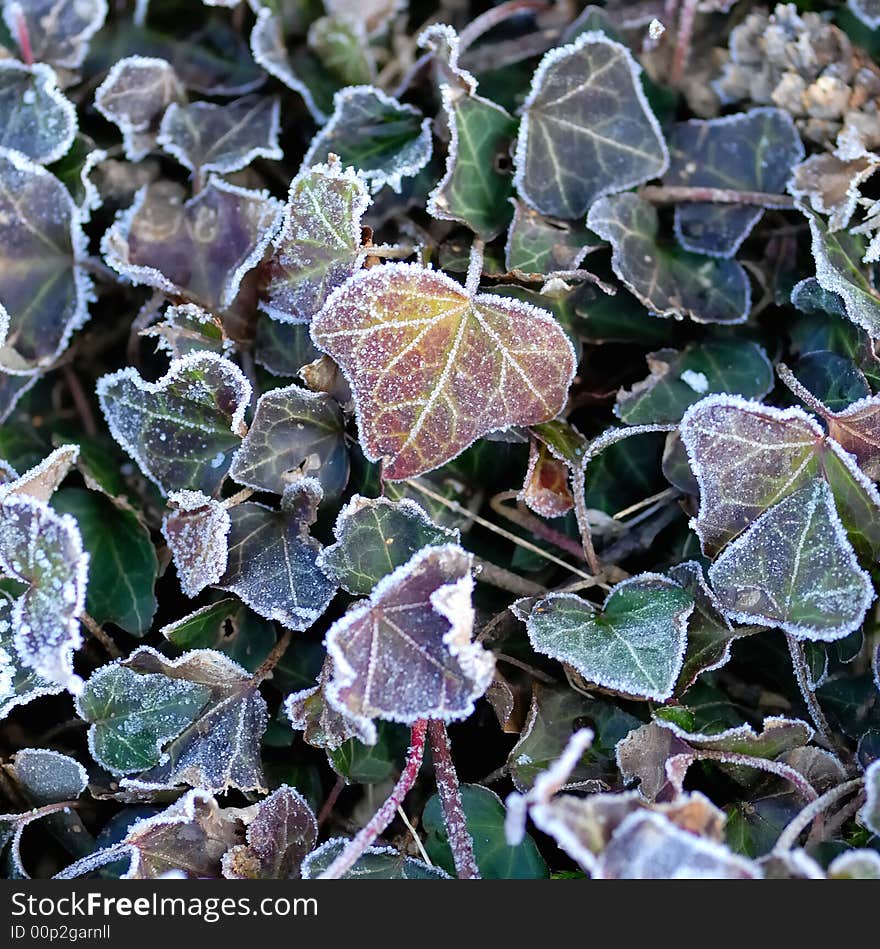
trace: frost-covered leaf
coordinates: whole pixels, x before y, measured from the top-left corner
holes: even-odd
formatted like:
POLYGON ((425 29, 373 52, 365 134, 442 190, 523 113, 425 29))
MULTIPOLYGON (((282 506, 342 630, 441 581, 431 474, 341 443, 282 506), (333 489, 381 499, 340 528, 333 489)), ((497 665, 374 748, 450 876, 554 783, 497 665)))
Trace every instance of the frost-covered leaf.
POLYGON ((161 634, 180 649, 217 648, 226 635, 226 623, 243 607, 235 597, 228 597, 202 607, 182 618, 162 627, 161 634))
POLYGON ((672 710, 658 709, 654 719, 657 725, 672 732, 677 738, 692 748, 773 760, 795 749, 803 748, 812 740, 814 733, 812 727, 800 720, 776 716, 770 716, 764 719, 760 732, 748 724, 726 727, 719 722, 709 722, 706 730, 701 730, 707 723, 700 721, 701 712, 693 722, 688 722, 689 712, 686 705, 672 710))
POLYGON ((356 403, 362 446, 369 460, 383 460, 383 477, 400 481, 441 466, 485 433, 513 425, 533 424, 554 418, 563 406, 575 367, 574 352, 566 335, 549 313, 519 301, 490 294, 472 295, 446 275, 414 265, 388 264, 363 271, 334 292, 312 324, 312 339, 341 365, 352 387, 356 403))
POLYGON ((280 128, 280 100, 276 97, 253 94, 221 105, 200 101, 184 105, 172 102, 164 113, 156 140, 163 149, 200 178, 210 172, 226 174, 243 169, 257 158, 280 159, 283 153, 278 143, 280 128))
POLYGON ((386 29, 394 15, 406 9, 407 5, 406 0, 324 0, 323 4, 328 13, 341 19, 358 18, 363 24, 370 38, 379 35, 386 29))
POLYGON ((841 638, 860 626, 875 595, 869 575, 860 569, 854 552, 835 508, 831 489, 825 481, 816 479, 787 496, 764 513, 742 534, 728 546, 709 569, 709 578, 715 592, 729 617, 740 622, 777 626, 800 638, 829 641, 841 638))
POLYGON ((698 323, 739 323, 745 321, 750 308, 750 286, 744 270, 737 261, 698 255, 681 249, 676 245, 657 243, 659 223, 656 208, 630 192, 599 199, 591 206, 586 226, 612 244, 612 267, 625 286, 656 316, 689 317, 698 323))
POLYGON ((256 502, 245 502, 232 508, 229 513, 231 525, 228 537, 227 569, 216 585, 236 594, 257 613, 295 630, 307 629, 325 611, 337 588, 318 567, 316 561, 321 548, 320 543, 309 535, 309 525, 314 522, 321 495, 320 486, 311 478, 292 483, 283 493, 280 510, 274 510, 256 502))
POLYGON ((19 656, 14 643, 14 630, 12 622, 12 598, 0 590, 0 720, 4 719, 13 709, 47 695, 53 695, 63 690, 63 686, 44 678, 23 662, 19 656))
POLYGON ((142 56, 130 56, 117 61, 95 93, 95 107, 109 121, 117 125, 123 135, 123 145, 126 158, 133 162, 139 161, 157 147, 156 139, 161 118, 167 108, 173 103, 185 100, 185 93, 172 65, 164 59, 142 56))
MULTIPOLYGON (((794 167, 803 158, 804 152, 799 134, 788 112, 774 108, 758 108, 750 111, 708 120, 693 120, 675 125, 669 134, 670 166, 664 177, 665 185, 783 194, 794 167)), ((675 229, 679 242, 687 251, 732 258, 763 214, 763 207, 687 202, 676 205, 675 229)))
POLYGON ((90 753, 100 766, 117 775, 147 770, 163 760, 162 748, 195 721, 211 696, 210 689, 204 685, 168 677, 160 673, 141 675, 122 665, 110 664, 99 668, 87 682, 76 703, 78 716, 90 724, 88 737, 90 753))
MULTIPOLYGON (((429 866, 422 861, 404 855, 391 847, 373 846, 368 848, 352 867, 343 874, 339 879, 370 879, 377 880, 400 879, 449 879, 449 875, 442 869, 429 866)), ((325 842, 305 858, 302 867, 302 879, 317 879, 333 862, 342 852, 349 841, 343 838, 334 838, 325 842)))
POLYGON ((855 401, 838 411, 833 411, 825 405, 815 405, 827 426, 829 437, 834 439, 843 449, 855 457, 861 470, 874 481, 880 479, 880 396, 866 396, 855 401))
POLYGON ((211 650, 193 650, 174 660, 169 660, 149 647, 139 647, 122 665, 141 676, 155 674, 207 690, 207 702, 195 719, 166 746, 158 764, 122 784, 135 788, 158 789, 186 784, 219 792, 234 788, 244 791, 266 789, 260 758, 260 742, 268 721, 265 701, 257 689, 258 683, 238 664, 221 653, 211 650))
POLYGON ((273 319, 285 322, 307 322, 320 310, 330 292, 345 281, 360 267, 365 255, 361 247, 361 219, 371 201, 362 180, 351 168, 344 170, 337 160, 311 167, 300 173, 291 183, 281 229, 273 242, 271 256, 264 269, 268 277, 260 305, 273 319))
POLYGON ((865 266, 860 263, 866 251, 864 240, 846 231, 831 232, 826 224, 816 214, 806 212, 809 221, 812 238, 812 252, 816 266, 816 278, 823 289, 837 295, 842 299, 847 317, 854 323, 866 330, 871 337, 880 336, 880 296, 873 287, 865 266))
POLYGON ((540 63, 524 106, 516 152, 516 185, 521 197, 539 212, 561 218, 581 218, 597 198, 632 187, 663 174, 670 160, 660 128, 644 95, 640 79, 640 69, 626 47, 598 32, 583 33, 574 43, 551 50, 540 63))
POLYGON ((87 248, 78 210, 66 188, 55 176, 15 151, 0 148, 0 299, 8 317, 8 326, 5 341, 0 348, 0 367, 7 372, 26 375, 36 368, 49 366, 66 348, 72 333, 88 319, 88 303, 93 299, 91 280, 77 264, 87 248))
POLYGON ((847 0, 850 10, 868 27, 872 30, 876 30, 880 25, 880 4, 875 0, 847 0))
POLYGON ((532 439, 530 446, 529 460, 523 487, 518 496, 531 510, 544 517, 561 517, 573 508, 574 502, 569 483, 570 471, 568 464, 553 455, 549 447, 536 439, 532 439))
POLYGON ((52 507, 59 512, 73 516, 77 522, 84 548, 90 559, 90 578, 86 599, 87 612, 99 625, 110 621, 132 635, 141 636, 149 632, 157 606, 154 588, 158 572, 158 562, 149 531, 131 508, 116 504, 100 492, 66 487, 52 497, 52 507))
POLYGON ((303 161, 303 169, 328 160, 330 155, 337 155, 343 166, 353 166, 369 183, 374 192, 387 183, 394 191, 400 190, 402 179, 414 176, 429 162, 432 153, 431 122, 411 105, 401 103, 373 86, 350 86, 334 94, 332 117, 323 129, 315 136, 303 161))
POLYGON ((256 363, 275 376, 291 378, 299 376, 302 368, 318 359, 322 356, 311 341, 308 323, 284 323, 260 313, 257 317, 256 336, 254 347, 254 358, 256 363))
POLYGON ((0 572, 26 585, 27 589, 13 601, 10 612, 14 648, 21 663, 29 667, 41 678, 65 687, 75 695, 80 689, 83 681, 73 672, 73 653, 82 643, 78 618, 84 609, 89 563, 76 522, 70 515, 58 515, 44 503, 30 497, 12 495, 0 499, 0 572))
POLYGON ((375 740, 374 718, 410 723, 428 717, 449 721, 467 717, 473 711, 473 703, 488 687, 494 668, 494 656, 472 640, 473 624, 471 556, 453 544, 424 549, 378 583, 368 600, 357 606, 331 627, 325 640, 334 664, 333 677, 326 694, 334 707, 361 719, 375 740))
POLYGON ((16 495, 23 495, 41 501, 48 502, 64 479, 78 460, 80 450, 77 445, 63 445, 53 451, 37 464, 20 476, 13 474, 13 478, 0 485, 0 498, 16 495))
POLYGON ((259 803, 255 816, 247 825, 246 844, 234 847, 225 854, 222 861, 223 876, 232 879, 285 879, 298 878, 303 860, 314 848, 318 833, 317 821, 307 802, 295 788, 284 785, 275 790, 271 795, 259 803))
POLYGON ((21 37, 20 20, 25 24, 24 34, 29 39, 29 49, 21 51, 38 61, 49 63, 56 67, 76 70, 81 66, 88 52, 91 40, 104 24, 108 10, 107 0, 4 0, 3 7, 4 21, 14 37, 21 37))
POLYGON ((51 164, 66 154, 73 143, 77 128, 76 108, 58 89, 56 75, 50 67, 40 63, 27 66, 15 60, 0 60, 0 146, 17 150, 33 161, 42 164, 51 164))
POLYGON ((12 763, 16 777, 30 798, 37 806, 75 800, 85 791, 88 781, 87 773, 81 764, 73 758, 50 749, 40 748, 26 748, 19 751, 13 756, 12 763))
POLYGON ((237 482, 255 489, 282 494, 287 486, 304 475, 319 480, 326 498, 338 498, 347 483, 349 471, 348 451, 345 442, 345 420, 338 403, 328 394, 311 392, 295 385, 269 391, 260 397, 250 429, 233 457, 229 475, 237 482))
POLYGON ((860 187, 877 169, 880 158, 869 152, 844 158, 835 153, 826 152, 810 156, 795 167, 789 187, 790 194, 802 201, 808 201, 814 212, 828 216, 828 230, 833 233, 848 226, 860 198, 860 187))
POLYGON ((362 20, 359 13, 357 17, 335 16, 323 16, 312 22, 308 30, 307 40, 308 46, 329 76, 338 84, 351 85, 370 83, 375 77, 375 53, 368 41, 362 20))
POLYGON ((175 297, 182 297, 211 312, 219 313, 233 306, 245 275, 259 263, 275 231, 281 212, 281 205, 266 193, 239 188, 212 177, 204 189, 184 203, 181 189, 167 180, 139 190, 132 207, 119 215, 102 239, 101 248, 108 265, 133 282, 153 287, 175 297))
POLYGON ((843 852, 828 865, 828 879, 865 879, 880 880, 880 855, 875 850, 863 849, 857 849, 843 852))
POLYGON ((869 765, 865 772, 865 803, 859 812, 859 821, 874 834, 880 836, 880 759, 869 765))
POLYGON ((588 601, 572 594, 554 594, 538 600, 522 618, 526 621, 529 637, 535 650, 572 666, 588 681, 630 695, 661 700, 671 695, 681 669, 686 643, 687 620, 694 608, 694 602, 690 595, 676 584, 657 574, 643 574, 615 585, 599 613, 588 601))
POLYGON ((627 424, 679 422, 687 407, 709 393, 732 393, 760 399, 772 389, 774 384, 773 369, 763 349, 754 342, 732 339, 694 343, 682 351, 667 349, 648 354, 647 361, 651 375, 628 390, 621 389, 618 394, 614 413, 627 424))
POLYGON ((529 273, 548 274, 555 271, 571 270, 577 268, 591 247, 597 243, 597 238, 579 223, 554 220, 541 215, 521 201, 512 198, 514 207, 513 219, 510 225, 505 250, 505 263, 508 270, 529 273))
POLYGON ((233 449, 238 447, 244 428, 243 417, 250 401, 252 387, 239 368, 226 359, 209 352, 194 352, 172 362, 166 374, 155 383, 145 382, 132 367, 100 378, 98 385, 98 397, 110 430, 116 440, 138 464, 142 471, 166 493, 176 490, 193 489, 212 495, 218 491, 231 462, 233 449))
POLYGON ((227 338, 222 322, 216 317, 194 304, 171 305, 166 309, 161 321, 141 332, 141 336, 149 336, 157 338, 157 348, 167 351, 173 360, 196 351, 210 351, 222 355, 228 355, 234 344, 227 338))
POLYGON ((419 505, 405 498, 395 502, 386 498, 368 499, 356 494, 339 513, 334 529, 336 542, 322 551, 317 564, 332 580, 352 594, 368 595, 380 580, 409 561, 414 554, 426 547, 459 542, 459 531, 436 525, 419 505))
POLYGON ((227 539, 231 526, 229 514, 222 503, 197 491, 177 491, 170 493, 168 500, 172 509, 163 519, 162 530, 171 552, 183 592, 190 598, 197 596, 202 589, 219 581, 227 567, 227 539))

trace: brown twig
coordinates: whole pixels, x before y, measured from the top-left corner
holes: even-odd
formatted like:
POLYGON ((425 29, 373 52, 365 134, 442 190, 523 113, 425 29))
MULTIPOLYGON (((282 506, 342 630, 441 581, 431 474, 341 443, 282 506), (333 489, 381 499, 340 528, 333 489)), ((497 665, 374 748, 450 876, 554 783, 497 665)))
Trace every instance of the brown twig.
POLYGON ((78 618, 89 634, 101 644, 109 655, 114 659, 120 658, 124 655, 106 631, 85 611, 82 611, 78 618))
POLYGON ((746 205, 783 210, 794 210, 796 206, 793 198, 787 195, 761 192, 705 187, 671 186, 654 186, 648 185, 639 189, 638 193, 641 198, 653 204, 672 204, 690 202, 697 202, 746 205))

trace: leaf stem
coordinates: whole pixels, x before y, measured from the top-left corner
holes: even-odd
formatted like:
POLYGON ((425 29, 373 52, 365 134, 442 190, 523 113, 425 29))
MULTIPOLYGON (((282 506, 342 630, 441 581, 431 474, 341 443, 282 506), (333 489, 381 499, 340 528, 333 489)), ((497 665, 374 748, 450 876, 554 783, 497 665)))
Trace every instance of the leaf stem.
POLYGON ((776 368, 778 376, 790 391, 811 410, 826 420, 833 414, 830 409, 800 382, 789 367, 783 363, 777 363, 776 368))
POLYGON ((292 633, 291 629, 285 629, 278 641, 258 668, 253 674, 249 687, 253 689, 263 682, 271 673, 283 656, 287 649, 291 641, 292 633))
POLYGON ((799 836, 815 818, 836 801, 861 787, 864 782, 863 777, 858 777, 837 786, 812 800, 782 831, 772 851, 776 853, 789 850, 795 845, 799 836))
POLYGON ((542 0, 509 0, 491 8, 471 21, 461 32, 459 36, 459 49, 462 53, 479 38, 507 20, 520 13, 527 12, 541 12, 549 8, 548 4, 542 0))
POLYGON ((91 405, 78 377, 70 363, 64 363, 61 367, 61 371, 87 436, 95 437, 98 433, 98 429, 91 405))
POLYGON ((475 579, 479 581, 520 596, 539 596, 548 592, 541 585, 522 577, 515 573, 474 555, 475 579))
POLYGON ((465 290, 470 295, 476 294, 478 290, 483 268, 485 243, 482 239, 475 237, 470 249, 470 258, 465 283, 465 290))
POLYGON ((583 468, 571 469, 571 479, 572 493, 574 500, 576 518, 581 537, 584 556, 591 571, 595 575, 601 575, 603 568, 594 548, 589 524, 585 494, 585 477, 583 468))
POLYGON ((324 872, 320 875, 319 879, 339 879, 352 867, 394 818, 398 807, 415 784, 424 754, 428 722, 424 719, 419 719, 413 724, 411 732, 411 741, 404 768, 390 795, 373 817, 349 843, 346 847, 324 872))
POLYGON ((451 755, 447 730, 444 721, 431 719, 428 724, 428 731, 430 739, 433 765, 449 844, 459 879, 481 879, 473 848, 473 841, 468 829, 460 792, 458 777, 451 755))
POLYGON ((27 24, 21 4, 17 2, 14 6, 15 31, 23 62, 28 66, 34 65, 34 57, 27 24))
POLYGON ((695 18, 698 6, 699 0, 681 0, 679 12, 678 26, 676 32, 676 43, 668 80, 669 85, 676 89, 680 84, 689 58, 695 18))
POLYGON ((796 206, 793 198, 787 195, 752 191, 744 191, 706 187, 670 186, 644 186, 637 191, 640 197, 653 204, 673 204, 687 202, 696 202, 749 205, 773 209, 794 210, 796 206))
POLYGON ((789 781, 807 802, 814 802, 817 798, 817 792, 801 773, 794 768, 781 762, 733 752, 718 751, 709 749, 695 750, 672 756, 667 763, 667 773, 677 786, 681 786, 688 768, 693 763, 700 760, 709 760, 727 764, 748 767, 767 772, 789 781))
POLYGON ((583 558, 583 549, 579 542, 565 535, 546 524, 537 517, 521 507, 513 508, 505 506, 504 501, 518 499, 519 492, 511 491, 497 494, 490 498, 490 505, 493 511, 545 541, 550 543, 569 554, 579 558, 583 558))
POLYGON ((345 779, 339 776, 326 798, 317 817, 317 823, 319 827, 326 821, 333 809, 341 793, 345 786, 345 779))
POLYGON ((836 749, 830 727, 813 690, 810 688, 806 658, 802 643, 790 634, 786 634, 786 638, 791 657, 796 680, 803 697, 809 713, 822 744, 832 750, 836 749))
POLYGON ((121 658, 123 654, 109 635, 86 611, 82 611, 78 618, 80 622, 86 629, 90 635, 100 643, 111 657, 115 659, 121 658))

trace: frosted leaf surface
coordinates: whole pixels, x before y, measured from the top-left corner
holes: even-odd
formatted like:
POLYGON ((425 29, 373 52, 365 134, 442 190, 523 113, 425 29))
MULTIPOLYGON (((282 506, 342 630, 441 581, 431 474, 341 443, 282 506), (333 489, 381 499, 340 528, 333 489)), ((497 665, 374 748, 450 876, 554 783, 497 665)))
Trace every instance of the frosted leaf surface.
POLYGON ((15 775, 35 805, 39 807, 48 804, 77 799, 85 791, 88 781, 87 773, 81 764, 73 758, 50 749, 26 748, 16 752, 12 759, 15 775))
POLYGON ((343 19, 354 18, 361 20, 369 36, 380 35, 388 25, 392 17, 407 7, 406 0, 324 0, 324 7, 330 15, 343 19))
POLYGON ((181 296, 213 313, 219 313, 233 306, 244 276, 259 263, 275 231, 281 212, 281 205, 266 193, 238 188, 213 177, 198 194, 184 202, 181 189, 167 180, 140 190, 132 207, 119 215, 102 239, 101 248, 108 264, 134 283, 153 287, 173 296, 181 296))
POLYGON ((183 592, 192 599, 207 586, 217 583, 225 571, 227 563, 227 538, 231 525, 229 515, 222 503, 197 491, 177 491, 170 494, 168 500, 173 509, 163 518, 162 531, 169 546, 183 592))
POLYGON ((563 407, 577 363, 568 337, 549 313, 521 301, 490 294, 471 295, 448 276, 416 265, 384 264, 359 273, 333 293, 312 324, 312 340, 339 363, 353 389, 362 446, 368 459, 383 462, 383 476, 390 480, 404 480, 434 469, 457 455, 483 434, 512 425, 528 425, 553 419, 563 407))
POLYGON ((554 271, 577 269, 591 247, 598 243, 597 238, 578 222, 557 221, 540 214, 521 201, 512 198, 514 207, 513 219, 510 225, 505 250, 505 265, 510 272, 516 270, 526 273, 548 274, 554 271))
POLYGON ((734 260, 697 255, 676 246, 657 243, 659 222, 656 208, 631 192, 600 198, 591 206, 586 226, 612 244, 612 268, 624 285, 656 316, 688 317, 699 323, 742 323, 747 317, 750 306, 750 286, 743 267, 734 260))
POLYGON ((256 815, 247 825, 246 844, 234 847, 225 854, 222 861, 223 877, 233 879, 290 879, 299 877, 302 860, 314 849, 318 834, 317 820, 307 802, 295 788, 283 785, 258 804, 256 815))
POLYGON ((13 36, 18 36, 17 22, 20 16, 24 21, 29 38, 33 59, 58 67, 75 70, 81 66, 88 52, 91 40, 104 24, 108 10, 107 0, 22 0, 3 0, 3 18, 13 36))
MULTIPOLYGON (((669 134, 670 166, 663 178, 664 185, 783 194, 794 167, 803 157, 804 151, 799 134, 788 112, 773 108, 758 108, 748 112, 705 121, 697 120, 676 124, 669 134)), ((681 245, 688 251, 722 257, 732 257, 764 213, 762 207, 685 202, 677 205, 675 211, 675 231, 681 245)))
POLYGON ((139 674, 158 674, 207 689, 209 696, 206 704, 193 722, 167 745, 158 764, 135 777, 124 780, 124 786, 147 789, 167 788, 184 784, 220 792, 233 788, 243 791, 265 790, 265 784, 260 757, 261 740, 268 722, 266 704, 250 674, 243 668, 221 653, 205 649, 192 650, 175 660, 169 660, 148 647, 141 647, 124 661, 124 666, 139 674))
POLYGON ((666 578, 653 574, 643 574, 617 584, 607 598, 600 613, 585 600, 572 594, 552 594, 535 602, 525 619, 530 640, 535 650, 574 667, 588 681, 630 695, 661 700, 671 696, 681 668, 686 644, 687 621, 695 605, 689 593, 666 578))
POLYGON ((340 710, 363 721, 375 741, 374 718, 409 723, 425 717, 448 721, 466 718, 491 681, 495 657, 472 640, 473 624, 471 556, 453 544, 423 549, 378 583, 368 600, 355 607, 331 627, 326 638, 328 653, 334 662, 333 678, 326 691, 330 702, 340 710))
POLYGON ((773 369, 763 348, 750 341, 730 339, 692 344, 682 351, 667 348, 650 354, 646 357, 650 375, 627 391, 622 388, 618 393, 614 412, 626 424, 641 424, 678 422, 689 405, 710 393, 733 393, 752 398, 762 398, 774 387, 773 369))
MULTIPOLYGON (((368 848, 352 867, 343 874, 339 879, 371 879, 375 880, 402 879, 449 879, 448 874, 440 868, 428 865, 422 861, 409 857, 390 847, 373 846, 368 848)), ((349 841, 344 838, 333 838, 323 843, 303 860, 302 879, 317 879, 333 862, 342 853, 349 841)))
POLYGON ((291 184, 281 229, 274 241, 266 270, 268 278, 260 305, 272 318, 284 322, 308 322, 320 310, 330 292, 345 281, 359 268, 365 256, 361 246, 361 220, 370 202, 363 180, 350 168, 344 169, 338 161, 308 168, 297 176, 291 184))
POLYGON ((123 135, 124 152, 129 161, 138 162, 157 146, 156 138, 161 117, 172 103, 185 100, 185 93, 172 65, 164 59, 131 55, 116 62, 95 93, 95 106, 102 115, 119 128, 123 135))
MULTIPOLYGON (((815 737, 813 728, 801 720, 775 716, 765 718, 759 731, 749 724, 724 728, 717 722, 711 722, 708 729, 700 731, 700 723, 695 722, 689 729, 676 720, 677 716, 671 709, 667 717, 665 710, 660 709, 655 712, 654 720, 657 726, 667 730, 691 748, 743 755, 773 760, 793 750, 805 747, 815 737)), ((679 707, 678 711, 684 711, 686 707, 679 707)))
POLYGON ((111 664, 99 668, 87 682, 76 703, 77 714, 90 725, 88 736, 90 754, 99 765, 116 775, 138 772, 157 765, 162 759, 162 748, 195 721, 210 698, 210 689, 203 685, 171 678, 160 673, 141 675, 122 665, 111 664))
POLYGON ((172 102, 164 113, 156 142, 184 166, 200 177, 209 172, 227 174, 244 168, 257 158, 279 159, 284 156, 278 142, 280 127, 280 102, 279 98, 252 94, 221 105, 200 101, 184 105, 172 102))
POLYGON ((37 465, 30 469, 20 476, 0 486, 0 502, 4 498, 15 495, 29 497, 38 501, 47 502, 78 460, 80 448, 76 445, 62 445, 51 453, 37 465))
POLYGON ((254 611, 291 629, 306 630, 326 609, 337 588, 319 569, 316 562, 322 545, 309 535, 309 526, 314 522, 321 493, 319 485, 312 479, 305 479, 288 486, 283 496, 280 510, 274 510, 256 502, 247 502, 234 506, 230 512, 231 527, 229 535, 227 568, 217 585, 221 588, 237 594, 254 611))
POLYGON ((19 656, 14 643, 14 631, 12 623, 12 598, 0 591, 0 720, 4 719, 12 709, 35 700, 43 696, 57 694, 63 690, 63 686, 52 682, 35 672, 33 668, 25 664, 19 656))
POLYGON ((199 608, 186 616, 162 627, 160 633, 167 639, 181 649, 196 648, 217 648, 218 642, 226 637, 227 623, 242 607, 236 597, 227 597, 199 608))
POLYGON ((408 499, 393 501, 385 498, 369 499, 356 494, 339 513, 334 529, 336 542, 322 551, 318 559, 318 565, 324 573, 350 593, 368 595, 381 579, 409 561, 412 556, 423 548, 459 542, 459 531, 435 525, 420 506, 408 499))
POLYGON ((0 60, 0 146, 17 150, 33 161, 42 164, 51 164, 65 155, 72 145, 77 129, 76 107, 58 90, 56 75, 50 67, 41 63, 27 66, 14 60, 0 60))
POLYGON ((167 307, 162 320, 142 332, 141 336, 151 336, 157 339, 157 348, 167 351, 173 360, 197 351, 208 351, 228 356, 234 345, 232 341, 227 338, 221 320, 194 304, 181 304, 167 307))
POLYGON ((642 90, 639 68, 628 49, 598 32, 587 32, 571 44, 546 53, 533 77, 530 93, 525 100, 516 151, 516 186, 521 197, 538 212, 565 219, 581 219, 598 197, 631 188, 665 172, 669 159, 662 133, 642 90))
POLYGON ((810 156, 795 167, 788 189, 793 196, 803 202, 808 201, 814 212, 828 216, 828 230, 833 233, 848 226, 861 196, 860 187, 876 170, 880 161, 880 156, 868 152, 844 158, 836 153, 825 152, 810 156))
POLYGON ((92 299, 92 282, 76 263, 87 248, 78 210, 64 185, 54 175, 14 151, 0 148, 0 294, 9 322, 5 343, 0 348, 0 367, 9 373, 29 375, 34 369, 49 366, 66 348, 72 333, 88 319, 88 304, 92 299))
POLYGON ((378 89, 370 86, 349 86, 334 94, 332 117, 323 129, 315 136, 303 161, 303 169, 328 160, 330 155, 336 155, 344 167, 353 166, 376 192, 386 183, 395 191, 399 190, 402 178, 416 175, 429 161, 432 153, 431 120, 423 117, 419 110, 408 104, 402 104, 378 89))
POLYGON ((880 3, 876 0, 848 0, 848 5, 850 9, 864 24, 872 30, 876 30, 880 25, 880 3))
POLYGON ((880 855, 876 851, 865 848, 846 851, 835 858, 828 866, 828 879, 867 879, 880 880, 880 855))
POLYGON ((860 569, 854 552, 835 508, 831 490, 825 481, 815 480, 786 497, 763 514, 721 554, 709 569, 709 580, 728 616, 736 621, 777 626, 800 638, 829 641, 841 638, 860 626, 875 595, 869 575, 860 569))
POLYGON ((569 483, 570 470, 566 463, 553 456, 548 446, 536 439, 531 439, 529 459, 523 487, 518 496, 530 509, 541 516, 550 518, 562 516, 573 508, 574 502, 569 483))
POLYGON ((83 683, 73 671, 73 653, 82 643, 78 619, 84 607, 89 561, 75 520, 67 515, 58 515, 43 503, 32 498, 12 495, 0 499, 0 571, 27 585, 28 589, 12 602, 10 614, 14 647, 20 661, 32 669, 40 678, 62 686, 76 695, 83 683))
POLYGON ((283 494, 285 488, 302 476, 318 479, 327 498, 338 498, 348 481, 349 459, 345 439, 345 421, 338 403, 328 394, 311 392, 296 384, 264 393, 259 399, 250 429, 233 457, 229 476, 239 483, 260 490, 283 494))
POLYGON ((880 835, 880 761, 876 761, 869 765, 865 772, 865 803, 858 815, 861 823, 876 835, 880 835))
POLYGON ((233 450, 238 447, 244 428, 243 417, 251 396, 251 385, 235 364, 210 352, 195 352, 172 362, 167 373, 155 383, 145 382, 132 367, 103 377, 98 382, 98 398, 112 435, 138 464, 143 472, 165 492, 186 489, 198 490, 210 495, 217 494, 231 462, 233 450))

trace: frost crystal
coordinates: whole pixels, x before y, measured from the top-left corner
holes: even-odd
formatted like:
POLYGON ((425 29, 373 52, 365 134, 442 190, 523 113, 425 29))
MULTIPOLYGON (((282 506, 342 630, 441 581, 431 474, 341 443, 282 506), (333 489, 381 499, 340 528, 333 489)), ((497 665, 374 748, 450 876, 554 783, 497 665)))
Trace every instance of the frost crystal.
POLYGON ((229 515, 222 503, 196 491, 179 491, 169 494, 168 502, 174 509, 163 518, 162 530, 171 551, 183 591, 190 598, 197 596, 205 587, 217 583, 225 571, 227 563, 227 538, 231 524, 229 515))

